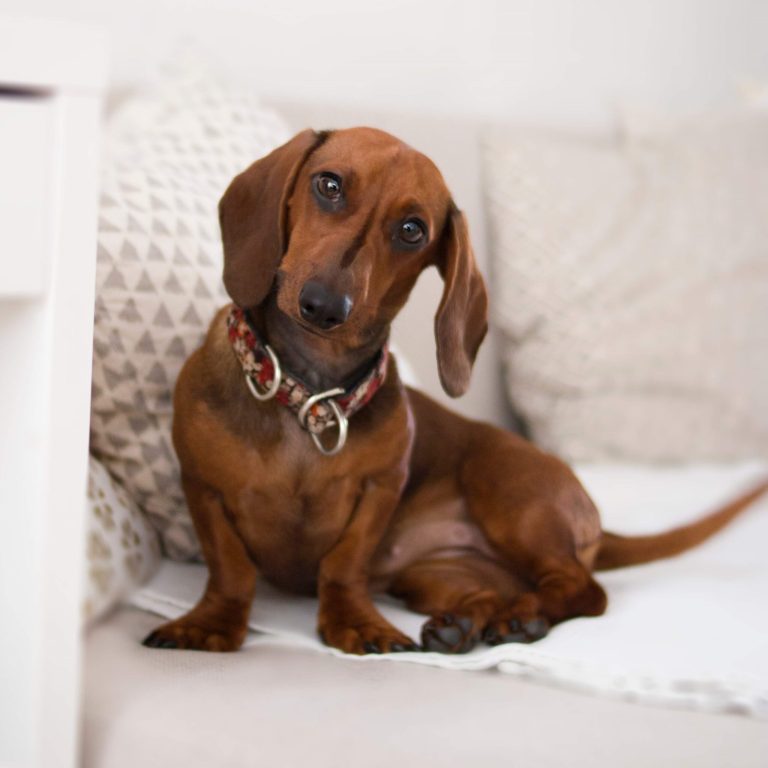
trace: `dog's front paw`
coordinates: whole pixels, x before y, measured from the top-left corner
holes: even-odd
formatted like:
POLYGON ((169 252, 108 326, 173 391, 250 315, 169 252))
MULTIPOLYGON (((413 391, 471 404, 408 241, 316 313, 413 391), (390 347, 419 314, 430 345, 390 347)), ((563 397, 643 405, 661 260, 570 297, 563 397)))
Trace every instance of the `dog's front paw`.
POLYGON ((370 622, 355 626, 349 626, 329 622, 320 624, 318 631, 321 638, 325 644, 339 649, 347 653, 359 655, 420 650, 419 646, 407 636, 388 623, 370 622))
POLYGON ((203 623, 182 618, 163 625, 152 632, 143 640, 142 645, 153 648, 197 650, 216 652, 229 652, 237 650, 241 646, 246 634, 246 628, 238 629, 230 627, 219 627, 209 626, 203 623))

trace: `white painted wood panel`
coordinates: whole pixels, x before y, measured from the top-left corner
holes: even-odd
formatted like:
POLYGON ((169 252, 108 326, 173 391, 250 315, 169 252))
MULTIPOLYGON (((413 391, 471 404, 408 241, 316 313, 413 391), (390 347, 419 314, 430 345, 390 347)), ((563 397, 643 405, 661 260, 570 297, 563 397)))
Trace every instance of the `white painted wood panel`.
POLYGON ((85 508, 97 217, 97 188, 101 98, 97 85, 105 76, 103 39, 83 34, 62 35, 52 43, 48 25, 6 23, 0 16, 0 40, 13 43, 0 49, 0 617, 0 765, 4 768, 74 768, 78 763, 82 562, 84 558, 85 508), (87 71, 87 77, 75 84, 73 75, 87 71), (74 70, 66 60, 80 62, 74 70))
POLYGON ((53 159, 53 103, 50 97, 11 93, 0 96, 0 229, 0 294, 3 298, 41 295, 44 290, 50 256, 50 187, 53 159))

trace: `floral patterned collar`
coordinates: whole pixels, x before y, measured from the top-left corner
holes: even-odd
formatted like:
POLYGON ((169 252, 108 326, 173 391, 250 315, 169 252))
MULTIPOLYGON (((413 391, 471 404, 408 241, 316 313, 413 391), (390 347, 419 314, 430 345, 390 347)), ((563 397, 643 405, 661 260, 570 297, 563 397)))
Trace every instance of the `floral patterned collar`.
POLYGON ((346 389, 339 387, 319 393, 313 393, 306 384, 297 377, 281 369, 280 363, 272 348, 261 340, 249 320, 245 311, 233 305, 227 317, 228 336, 236 356, 244 370, 246 383, 255 398, 261 401, 273 399, 295 412, 302 427, 308 431, 321 453, 331 455, 338 453, 345 445, 348 427, 347 420, 369 402, 385 380, 388 361, 388 346, 385 344, 371 369, 353 385, 346 389), (326 448, 320 440, 320 433, 335 425, 338 433, 336 444, 331 448, 326 448))

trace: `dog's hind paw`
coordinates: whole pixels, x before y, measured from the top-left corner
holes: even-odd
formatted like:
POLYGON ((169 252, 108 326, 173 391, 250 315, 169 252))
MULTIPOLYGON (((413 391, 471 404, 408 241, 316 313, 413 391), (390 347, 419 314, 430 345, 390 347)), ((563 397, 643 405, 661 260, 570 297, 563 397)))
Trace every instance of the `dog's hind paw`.
POLYGON ((546 618, 539 616, 525 617, 498 615, 490 620, 483 632, 483 640, 490 645, 496 645, 504 643, 532 643, 546 636, 550 628, 550 623, 546 618))
POLYGON ((446 613, 441 615, 433 617, 423 625, 421 635, 423 650, 444 653, 465 653, 473 649, 479 638, 480 633, 472 618, 446 613))

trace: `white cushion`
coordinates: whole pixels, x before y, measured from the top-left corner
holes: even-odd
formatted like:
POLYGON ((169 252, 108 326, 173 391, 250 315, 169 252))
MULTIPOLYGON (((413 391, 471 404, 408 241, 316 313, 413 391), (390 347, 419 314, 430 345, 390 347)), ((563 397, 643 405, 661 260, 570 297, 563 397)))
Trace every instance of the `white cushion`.
POLYGON ((433 766, 460 768, 477 765, 597 768, 617 765, 617 755, 622 768, 749 767, 765 766, 765 722, 729 715, 714 715, 637 705, 565 691, 488 671, 463 673, 383 660, 358 663, 311 651, 266 644, 229 655, 143 648, 140 641, 158 624, 157 616, 128 608, 91 630, 84 652, 82 768, 219 768, 252 768, 256 766, 334 768, 353 764, 362 768, 433 766))
POLYGON ((157 534, 138 507, 98 460, 90 455, 87 500, 87 531, 83 615, 86 621, 92 622, 101 617, 154 574, 160 564, 161 552, 157 534))
POLYGON ((493 307, 502 342, 509 397, 537 443, 572 460, 628 459, 653 460, 734 459, 768 455, 768 115, 740 114, 683 122, 657 131, 645 127, 624 137, 600 138, 521 129, 491 136, 485 141, 484 160, 493 267, 493 307))

